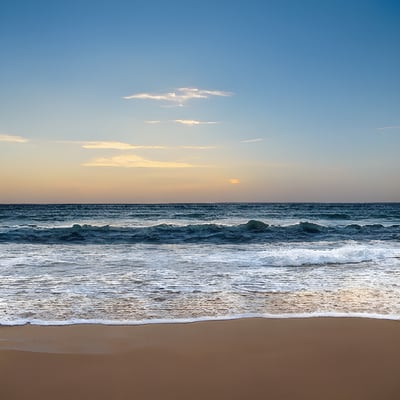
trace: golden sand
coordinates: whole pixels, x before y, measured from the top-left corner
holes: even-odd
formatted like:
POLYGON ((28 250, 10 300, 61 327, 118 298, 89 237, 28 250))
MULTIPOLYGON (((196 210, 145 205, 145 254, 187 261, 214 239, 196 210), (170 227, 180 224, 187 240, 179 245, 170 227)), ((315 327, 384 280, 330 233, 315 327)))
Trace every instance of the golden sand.
POLYGON ((0 328, 0 400, 28 399, 32 400, 85 399, 192 400, 201 399, 213 400, 254 399, 383 400, 400 398, 400 322, 396 321, 349 318, 314 318, 310 319, 247 319, 179 324, 160 324, 136 326, 77 325, 57 327, 29 326, 0 328))

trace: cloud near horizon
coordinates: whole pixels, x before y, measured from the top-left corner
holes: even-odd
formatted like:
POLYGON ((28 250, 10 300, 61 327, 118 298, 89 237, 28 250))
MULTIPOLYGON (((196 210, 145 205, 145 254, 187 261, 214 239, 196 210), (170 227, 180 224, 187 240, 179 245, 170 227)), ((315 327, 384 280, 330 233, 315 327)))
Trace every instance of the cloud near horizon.
POLYGON ((186 102, 193 99, 206 99, 212 96, 221 97, 228 97, 233 95, 233 93, 224 91, 214 90, 207 90, 195 88, 178 88, 171 92, 163 93, 159 94, 151 93, 139 93, 127 96, 121 98, 128 100, 132 99, 151 100, 173 103, 177 105, 182 105, 186 102))
POLYGON ((260 142, 264 140, 263 138, 253 138, 255 139, 249 139, 239 141, 242 143, 253 143, 260 142))
POLYGON ((129 150, 139 150, 143 149, 156 150, 186 149, 191 150, 202 150, 215 149, 217 146, 203 146, 185 145, 175 146, 153 145, 134 145, 127 143, 123 142, 103 141, 88 141, 86 142, 82 141, 74 142, 76 141, 65 142, 68 143, 80 144, 82 148, 87 149, 94 150, 98 149, 107 150, 118 150, 122 151, 129 150))
POLYGON ((154 146, 134 145, 130 144, 121 142, 103 141, 90 141, 88 142, 79 142, 82 144, 82 148, 89 149, 104 149, 117 150, 150 149, 166 149, 166 146, 154 146))
POLYGON ((214 146, 193 146, 187 145, 189 146, 178 146, 179 149, 197 150, 204 150, 215 149, 218 147, 214 146))
POLYGON ((8 135, 4 134, 0 134, 0 142, 20 143, 25 143, 29 141, 29 140, 25 138, 20 136, 8 135))
POLYGON ((150 160, 144 158, 133 154, 129 155, 124 155, 116 156, 108 158, 96 158, 86 163, 82 164, 82 166, 87 167, 108 167, 131 168, 192 168, 197 166, 186 163, 150 160))
POLYGON ((213 121, 207 121, 191 120, 175 119, 177 120, 173 120, 173 122, 184 125, 190 126, 203 125, 216 124, 219 122, 213 121))

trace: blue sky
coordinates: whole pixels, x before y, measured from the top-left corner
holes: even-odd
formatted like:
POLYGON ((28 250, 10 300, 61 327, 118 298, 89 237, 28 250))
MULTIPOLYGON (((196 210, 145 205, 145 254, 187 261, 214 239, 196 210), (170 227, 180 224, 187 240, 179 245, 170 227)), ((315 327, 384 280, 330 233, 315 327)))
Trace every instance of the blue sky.
POLYGON ((0 202, 128 201, 400 201, 400 73, 400 3, 396 1, 147 1, 8 1, 0 4, 0 47, 2 58, 0 69, 0 182, 4 189, 0 195, 0 202), (178 102, 164 97, 174 92, 178 102))

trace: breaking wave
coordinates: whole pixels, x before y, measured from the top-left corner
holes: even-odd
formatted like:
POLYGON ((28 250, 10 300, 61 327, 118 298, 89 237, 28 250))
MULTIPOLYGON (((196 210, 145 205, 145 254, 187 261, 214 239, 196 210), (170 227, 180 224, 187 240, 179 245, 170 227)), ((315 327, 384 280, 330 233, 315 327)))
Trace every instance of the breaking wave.
POLYGON ((70 227, 59 227, 43 228, 32 225, 27 225, 15 227, 4 227, 0 235, 0 243, 32 243, 47 244, 68 243, 97 244, 150 243, 239 243, 271 243, 281 241, 285 242, 335 240, 400 240, 400 225, 384 226, 380 224, 364 225, 352 224, 344 226, 325 226, 310 222, 302 222, 288 226, 270 225, 258 220, 250 220, 246 223, 232 226, 213 224, 191 224, 180 226, 169 224, 161 224, 148 227, 114 227, 109 225, 101 226, 74 224, 70 227))

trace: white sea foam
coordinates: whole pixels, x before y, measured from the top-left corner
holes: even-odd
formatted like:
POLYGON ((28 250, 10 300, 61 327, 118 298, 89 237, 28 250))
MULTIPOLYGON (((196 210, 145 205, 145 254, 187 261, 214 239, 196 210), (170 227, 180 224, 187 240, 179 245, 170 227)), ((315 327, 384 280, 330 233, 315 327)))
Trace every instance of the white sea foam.
POLYGON ((0 320, 0 326, 23 326, 27 325, 44 326, 58 326, 81 325, 98 325, 121 326, 132 326, 158 324, 183 324, 203 322, 222 321, 228 321, 232 320, 260 318, 265 319, 298 319, 321 318, 358 318, 384 320, 400 320, 400 315, 388 314, 364 313, 319 312, 314 312, 310 313, 296 313, 274 314, 250 314, 252 313, 223 316, 213 317, 181 318, 173 319, 154 319, 132 320, 86 319, 54 320, 26 320, 22 319, 13 321, 4 320, 0 320))
POLYGON ((19 206, 0 206, 0 321, 5 324, 61 324, 84 323, 127 324, 173 322, 185 322, 253 316, 265 317, 360 316, 389 318, 400 316, 400 205, 237 204, 211 205, 111 205, 19 206))

